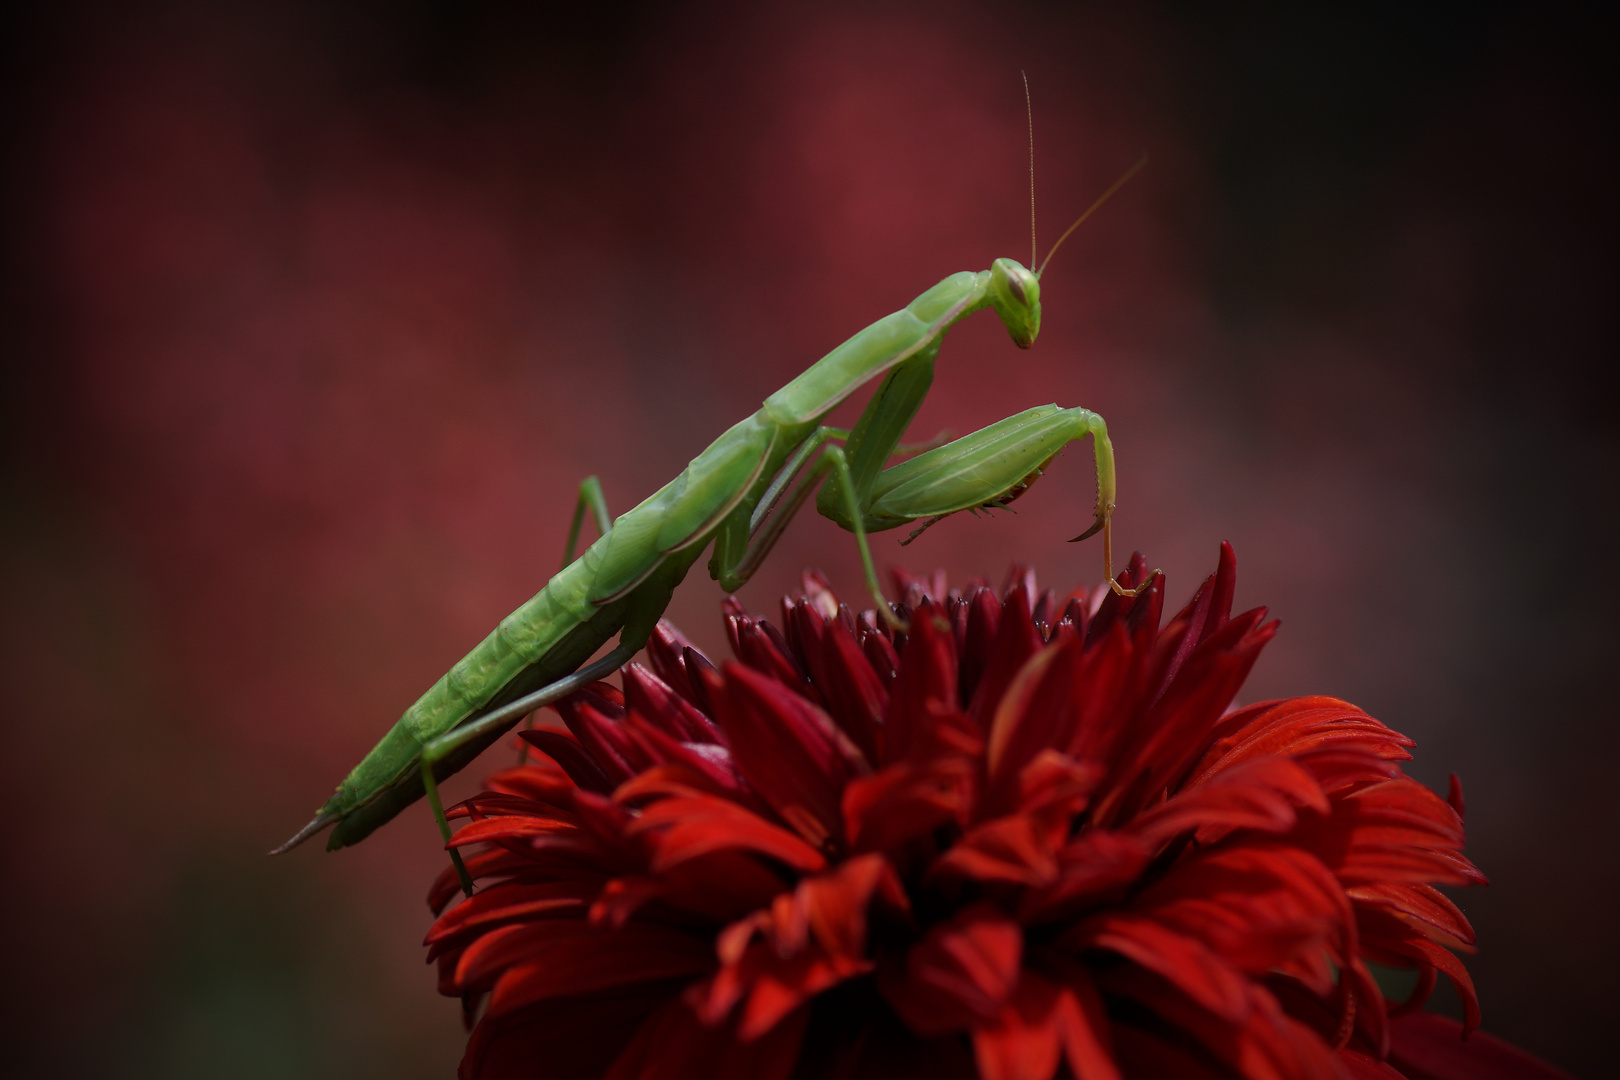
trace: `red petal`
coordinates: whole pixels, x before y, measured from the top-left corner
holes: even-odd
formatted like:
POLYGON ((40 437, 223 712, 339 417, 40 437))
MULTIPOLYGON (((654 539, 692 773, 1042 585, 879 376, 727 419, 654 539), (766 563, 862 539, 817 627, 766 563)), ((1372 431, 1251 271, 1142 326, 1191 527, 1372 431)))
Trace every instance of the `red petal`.
POLYGON ((985 587, 975 591, 967 601, 966 623, 960 648, 959 695, 965 709, 970 705, 987 665, 999 622, 1001 607, 993 592, 985 587))
POLYGON ((572 808, 575 783, 560 766, 550 761, 540 760, 494 773, 486 782, 490 790, 521 796, 537 803, 564 808, 572 808))
POLYGON ((931 704, 954 709, 957 703, 956 664, 954 638, 948 622, 936 604, 926 603, 919 607, 911 621, 907 644, 901 655, 900 666, 893 685, 883 731, 883 762, 893 762, 903 759, 924 731, 933 725, 931 704))
POLYGON ((982 730, 989 730, 990 722, 1006 690, 1025 663, 1042 648, 1043 643, 1033 626, 1029 598, 1025 590, 1017 589, 1010 592, 1001 610, 993 643, 968 709, 970 715, 982 730))
POLYGON ((709 694, 710 679, 717 674, 715 667, 702 654, 688 645, 683 651, 683 661, 694 696, 694 704, 707 715, 712 717, 716 715, 709 694))
POLYGON ((1275 633, 1277 623, 1260 624, 1265 612, 1257 609, 1231 621, 1196 650, 1179 676, 1147 714, 1115 760, 1114 773, 1115 793, 1099 797, 1098 821, 1118 821, 1162 790, 1172 777, 1180 775, 1199 754, 1211 729, 1231 702, 1262 649, 1275 633))
POLYGON ((736 647, 738 659, 753 670, 772 678, 798 693, 808 692, 803 674, 799 671, 795 660, 778 632, 773 636, 774 627, 763 621, 757 622, 748 616, 734 621, 737 633, 736 647))
POLYGON ((1297 756, 1324 749, 1365 753, 1384 760, 1409 760, 1407 749, 1413 741, 1395 732, 1351 704, 1330 697, 1301 697, 1261 703, 1227 715, 1218 725, 1212 742, 1200 761, 1189 772, 1185 783, 1192 784, 1223 767, 1256 757, 1297 756))
POLYGON ((689 677, 685 650, 691 647, 690 643, 669 621, 660 619, 646 645, 646 653, 653 672, 667 686, 690 703, 701 708, 703 703, 701 697, 696 693, 689 677))
POLYGON ((1344 1048, 1339 1051, 1339 1057, 1350 1080, 1410 1080, 1387 1063, 1355 1050, 1344 1048))
POLYGON ((1169 1044, 1156 1036, 1127 1025, 1117 1025, 1114 1032, 1117 1053, 1127 1076, 1147 1078, 1173 1078, 1177 1080, 1231 1080, 1229 1071, 1215 1069, 1207 1056, 1194 1056, 1194 1047, 1169 1044))
POLYGON ((1080 762, 1056 750, 1048 748, 1038 752, 1019 773, 1017 811, 1071 818, 1084 808, 1094 787, 1103 774, 1103 768, 1096 763, 1080 762))
POLYGON ((1063 837, 1050 835, 1052 831, 1039 825, 1028 815, 1018 814, 994 819, 975 827, 934 862, 924 879, 925 885, 941 879, 964 879, 982 882, 1003 882, 1021 885, 1046 885, 1056 880, 1059 869, 1054 850, 1063 837))
POLYGON ((1206 1009, 1230 1023, 1240 1024, 1251 1011, 1250 982, 1198 940, 1171 931, 1152 918, 1122 913, 1109 913, 1086 920, 1063 938, 1065 945, 1075 948, 1098 948, 1114 951, 1169 981, 1206 1009))
POLYGON ((784 888, 782 878, 751 855, 738 850, 722 850, 700 855, 655 875, 631 875, 607 881, 589 911, 592 925, 614 927, 623 925, 647 904, 656 902, 659 907, 692 916, 711 924, 726 924, 766 904, 784 888))
POLYGON ((993 1022, 973 1029, 974 1048, 980 1074, 986 1080, 1048 1080, 1056 1072, 1060 1047, 1068 1061, 1071 1073, 1086 1080, 1120 1080, 1120 1073, 1111 1053, 1109 1023, 1098 995, 1083 972, 1073 972, 1077 981, 1058 986, 1027 969, 1022 972, 1017 989, 993 1022))
MULTIPOLYGON (((1059 1012, 1064 1000, 1063 993, 1056 987, 1030 972, 1025 971, 1017 987, 992 1022, 974 1028, 972 1033, 976 1060, 982 1080, 1051 1080, 1057 1069, 1060 1053, 1059 1012)), ((1075 1008, 1070 998, 1069 1007, 1075 1008)))
POLYGON ((678 999, 666 1004, 649 1018, 609 1069, 604 1080, 688 1080, 697 1076, 710 1080, 787 1080, 799 1056, 799 1049, 810 1015, 803 1009, 754 1042, 741 1041, 731 1025, 709 1026, 700 1022, 688 1005, 678 999))
POLYGON ((1380 905, 1395 913, 1430 927, 1432 931, 1424 930, 1432 936, 1436 933, 1447 939, 1444 943, 1471 946, 1476 940, 1473 929, 1466 918, 1453 902, 1431 886, 1422 884, 1383 882, 1356 886, 1347 890, 1352 899, 1360 903, 1380 905))
POLYGON ((1289 758, 1261 758, 1217 772, 1194 788, 1185 789, 1159 806, 1133 819, 1125 830, 1141 837, 1149 846, 1157 846, 1188 830, 1197 830, 1200 843, 1210 843, 1233 829, 1251 828, 1280 833, 1292 827, 1296 819, 1295 806, 1303 805, 1327 814, 1329 810, 1327 799, 1309 772, 1289 758))
POLYGON ((1197 646, 1209 638, 1229 620, 1235 585, 1235 554, 1230 544, 1224 540, 1220 547, 1217 571, 1203 582, 1188 605, 1172 621, 1172 627, 1177 623, 1185 623, 1187 628, 1181 635, 1160 678, 1161 691, 1170 684, 1197 646))
POLYGON ((1443 800, 1415 781, 1402 777, 1369 785, 1333 800, 1331 816, 1303 820, 1291 836, 1294 842, 1313 851, 1349 885, 1396 881, 1460 884, 1482 881, 1483 876, 1457 853, 1463 845, 1462 826, 1454 811, 1443 800))
POLYGON ((1279 844, 1211 848, 1181 862, 1131 901, 1131 911, 1147 916, 1171 931, 1196 939, 1227 964, 1253 975, 1263 974, 1313 946, 1336 945, 1341 960, 1355 951, 1354 911, 1334 876, 1310 854, 1279 844))
POLYGON ((724 928, 716 942, 723 967, 707 984, 693 987, 687 996, 706 1023, 720 1023, 738 1002, 746 998, 738 1028, 739 1037, 749 1040, 765 1033, 807 999, 844 980, 870 971, 874 964, 865 958, 867 914, 874 897, 881 896, 889 907, 904 914, 907 902, 903 888, 886 861, 879 855, 865 855, 844 864, 836 870, 804 880, 792 894, 778 894, 767 907, 724 928))
POLYGON ((972 1027, 995 1018, 1018 981, 1023 937, 1018 925, 988 903, 979 903, 962 910, 947 921, 935 925, 907 954, 903 971, 888 968, 880 972, 879 989, 914 1033, 928 1038, 972 1027))
POLYGON ((775 808, 785 821, 818 844, 841 832, 840 796, 846 782, 866 767, 862 754, 821 709, 775 681, 738 664, 726 664, 724 683, 708 682, 736 767, 752 789, 775 808))
POLYGON ((1041 749, 1068 747, 1077 725, 1075 682, 1083 645, 1077 635, 1067 635, 1058 643, 1039 651, 1021 668, 1004 693, 991 719, 986 755, 987 791, 980 814, 991 815, 1011 811, 1018 801, 1018 777, 1025 766, 1041 749))
POLYGON ((1455 1020, 1430 1013, 1420 1012, 1391 1021, 1391 1061, 1408 1080, 1574 1080, 1570 1075, 1509 1044, 1482 1032, 1475 1032, 1464 1041, 1463 1027, 1455 1020))
POLYGON ((809 927, 822 947, 837 955, 860 957, 866 953, 867 912, 874 896, 882 896, 893 909, 905 910, 909 903, 904 889, 887 860, 882 855, 866 854, 847 861, 832 873, 819 875, 802 882, 798 890, 809 927))
MULTIPOLYGON (((1237 1075, 1253 1080, 1341 1080, 1338 1056, 1313 1028, 1285 1014, 1273 996, 1262 986, 1252 987, 1252 1009, 1244 1022, 1234 1023, 1198 1007, 1140 969, 1125 967, 1108 973, 1099 980, 1112 992, 1129 997, 1197 1041, 1237 1075)), ((1115 1032, 1123 1057, 1128 1057, 1132 1048, 1126 1036, 1132 1029, 1121 1025, 1115 1032)), ((1187 1075, 1185 1073, 1143 1075, 1187 1075)))
MULTIPOLYGON (((532 864, 529 854, 525 852, 514 852, 504 848, 494 848, 464 856, 464 863, 470 875, 476 880, 485 877, 513 873, 528 869, 532 864)), ((428 905, 435 914, 439 914, 452 899, 460 895, 459 877, 454 866, 446 867, 434 881, 428 897, 428 905)))
MULTIPOLYGON (((745 800, 752 798, 735 770, 728 748, 714 742, 693 743, 680 741, 653 725, 638 713, 633 712, 625 719, 624 729, 632 741, 648 756, 662 764, 653 768, 678 766, 704 777, 705 787, 745 800)), ((648 775, 648 771, 643 771, 620 787, 632 785, 648 775)))
POLYGON ((576 834, 580 831, 578 825, 551 817, 531 816, 513 816, 483 819, 475 821, 457 831, 448 846, 459 847, 475 843, 508 840, 518 840, 554 834, 576 834))
POLYGON ((671 688, 664 680, 636 664, 629 664, 622 671, 627 706, 632 713, 638 713, 673 737, 681 741, 714 743, 723 742, 719 729, 687 699, 671 688))
MULTIPOLYGON (((592 880, 537 883, 500 882, 477 893, 436 921, 424 939, 424 945, 435 946, 450 938, 472 931, 480 932, 496 923, 531 919, 539 916, 570 912, 575 919, 602 886, 599 878, 592 880)), ((430 963, 443 950, 432 947, 428 957, 430 963)))
POLYGON ((1077 722, 1067 747, 1060 747, 1079 760, 1106 762, 1114 758, 1119 745, 1133 735, 1133 729, 1141 723, 1143 656, 1121 626, 1117 627, 1099 643, 1086 648, 1081 657, 1081 671, 1075 675, 1077 722))
POLYGON ((699 855, 718 850, 739 849, 765 854, 801 871, 818 871, 827 864, 824 856, 793 833, 771 823, 731 801, 710 796, 666 798, 647 807, 628 829, 630 836, 656 830, 651 870, 660 873, 699 855))
POLYGON ((1028 892, 1020 903, 1020 919, 1029 924, 1056 921, 1102 903, 1121 899, 1126 889, 1136 881, 1154 854, 1135 837, 1089 828, 1056 853, 1061 875, 1050 888, 1028 892))
POLYGON ((1064 977, 1064 992, 1073 1004, 1072 1010, 1065 1004, 1059 1011, 1059 1031, 1068 1064, 1073 1074, 1086 1080, 1119 1080, 1120 1073, 1116 1064, 1111 1034, 1111 1025, 1102 1000, 1090 978, 1080 971, 1069 971, 1064 977))
MULTIPOLYGON (((1163 578, 1161 574, 1146 590, 1134 597, 1127 597, 1110 590, 1104 594, 1103 600, 1092 617, 1085 639, 1088 647, 1102 640, 1116 624, 1124 625, 1129 636, 1134 637, 1143 632, 1150 638, 1157 628, 1163 600, 1163 578)), ((1146 562, 1140 552, 1134 552, 1125 570, 1116 576, 1116 581, 1126 589, 1146 579, 1146 562)))
POLYGON ((556 707, 568 728, 579 741, 602 772, 614 786, 655 763, 634 746, 617 719, 610 717, 577 694, 556 703, 556 707))
POLYGON ((1432 966, 1447 975, 1461 999, 1464 1016, 1464 1036, 1479 1026, 1480 1011, 1476 992, 1466 968, 1452 952, 1422 936, 1387 912, 1376 909, 1363 909, 1358 914, 1364 930, 1363 948, 1371 959, 1379 959, 1381 954, 1388 953, 1432 966))
POLYGON ((556 763, 578 787, 606 794, 611 792, 615 786, 593 755, 589 753, 571 733, 545 729, 534 729, 520 732, 520 737, 556 763))
POLYGON ((845 787, 842 803, 846 842, 854 850, 890 851, 949 822, 965 822, 971 806, 976 763, 966 758, 944 758, 925 762, 903 762, 888 767, 871 776, 858 778, 845 787))
MULTIPOLYGON (((887 690, 891 686, 899 668, 899 656, 890 640, 879 632, 862 628, 857 636, 858 641, 863 653, 887 690)), ((857 632, 850 630, 853 635, 857 632)))
POLYGON ((621 929, 598 930, 577 919, 554 919, 504 927, 481 937, 463 952, 454 975, 460 988, 478 990, 495 980, 488 1015, 498 1015, 540 1000, 679 976, 698 975, 713 969, 715 961, 712 945, 704 938, 674 929, 631 922, 621 929))
POLYGON ((881 760, 881 722, 889 703, 889 694, 885 683, 842 622, 833 619, 826 627, 816 642, 807 644, 806 653, 813 677, 826 702, 829 713, 872 763, 881 760))
POLYGON ((459 1080, 499 1080, 531 1073, 536 1061, 545 1061, 548 1079, 557 1080, 597 1080, 655 1007, 668 1000, 667 992, 635 994, 619 993, 611 997, 542 1002, 505 1016, 482 1019, 470 1039, 458 1071, 459 1080))

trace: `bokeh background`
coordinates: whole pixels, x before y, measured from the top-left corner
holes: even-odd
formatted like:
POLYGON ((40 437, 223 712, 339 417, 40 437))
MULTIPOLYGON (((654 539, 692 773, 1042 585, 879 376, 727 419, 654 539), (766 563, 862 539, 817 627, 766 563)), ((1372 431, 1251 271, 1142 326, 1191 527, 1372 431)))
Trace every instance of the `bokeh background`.
MULTIPOLYGON (((1614 403, 1596 380, 1616 359, 1616 141, 1607 94, 1613 35, 1575 10, 1540 4, 1401 5, 914 3, 504 5, 346 2, 53 4, 5 16, 4 383, 0 387, 4 851, 5 1072, 37 1077, 446 1077, 460 1054, 459 1018, 421 962, 425 888, 442 857, 420 806, 357 850, 266 859, 418 692, 554 571, 577 480, 598 473, 615 508, 629 507, 824 350, 949 272, 1029 251, 1023 69, 1033 89, 1042 244, 1144 151, 1152 164, 1073 239, 1046 275, 1043 339, 1026 354, 986 314, 952 334, 915 433, 964 432, 1036 403, 1087 404, 1109 417, 1120 456, 1119 540, 1164 566, 1177 604, 1209 570, 1223 537, 1240 553, 1240 606, 1267 603, 1284 624, 1245 696, 1336 693, 1419 739, 1414 775, 1442 789, 1451 770, 1466 780, 1471 853, 1495 883, 1460 896, 1483 941, 1474 969, 1490 1029, 1586 1076, 1606 1073, 1617 1008, 1615 506, 1620 470, 1614 403)), ((881 561, 996 577, 1017 557, 1060 588, 1099 577, 1096 543, 1070 547, 1092 495, 1089 455, 1074 451, 1007 516, 951 519, 902 552, 884 536, 881 561)), ((810 563, 857 588, 849 537, 807 515, 742 596, 764 612, 810 563)), ((719 595, 699 566, 670 611, 685 632, 720 654, 719 595)))

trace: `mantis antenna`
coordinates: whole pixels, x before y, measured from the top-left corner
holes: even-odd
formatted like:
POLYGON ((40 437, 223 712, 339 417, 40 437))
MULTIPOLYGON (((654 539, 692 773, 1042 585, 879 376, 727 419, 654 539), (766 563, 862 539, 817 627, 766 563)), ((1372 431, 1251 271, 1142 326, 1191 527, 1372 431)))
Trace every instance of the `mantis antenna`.
POLYGON ((1049 251, 1046 258, 1035 272, 1038 279, 1044 269, 1063 242, 1090 216, 1139 171, 1144 167, 1148 159, 1145 154, 1117 180, 1088 208, 1071 224, 1049 251))
POLYGON ((1038 257, 1038 249, 1036 237, 1035 199, 1034 154, 1032 105, 1026 72, 1021 71, 1026 99, 1027 124, 1029 139, 1029 163, 1031 222, 1031 240, 1032 246, 1031 265, 1033 265, 1038 257))

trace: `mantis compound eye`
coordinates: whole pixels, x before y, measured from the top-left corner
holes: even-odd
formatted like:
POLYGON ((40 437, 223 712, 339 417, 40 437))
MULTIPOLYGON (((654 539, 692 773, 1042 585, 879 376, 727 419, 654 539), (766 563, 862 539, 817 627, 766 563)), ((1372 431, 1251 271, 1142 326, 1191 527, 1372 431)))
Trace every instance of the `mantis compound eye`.
POLYGON ((1039 279, 1030 271, 1012 259, 997 259, 992 267, 990 284, 992 302, 1014 341, 1021 348, 1030 348, 1039 331, 1040 317, 1039 279))

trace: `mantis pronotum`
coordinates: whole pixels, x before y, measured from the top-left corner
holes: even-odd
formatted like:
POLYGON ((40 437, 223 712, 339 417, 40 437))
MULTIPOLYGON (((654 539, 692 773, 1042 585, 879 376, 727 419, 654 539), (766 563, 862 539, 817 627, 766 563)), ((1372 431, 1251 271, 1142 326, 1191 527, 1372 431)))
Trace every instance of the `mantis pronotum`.
MULTIPOLYGON (((1114 457, 1103 418, 1085 408, 1036 407, 886 468, 931 385, 935 360, 948 328, 979 309, 993 308, 1020 349, 1033 345, 1041 323, 1040 271, 1001 257, 988 270, 951 274, 904 307, 861 330, 764 401, 760 409, 724 433, 671 482, 613 521, 594 477, 582 482, 562 570, 420 697, 352 772, 311 822, 275 851, 287 851, 334 823, 329 850, 357 843, 426 792, 446 842, 450 835, 435 783, 460 769, 527 714, 617 670, 644 646, 682 579, 712 540, 709 574, 729 593, 749 580, 793 516, 819 487, 817 510, 854 535, 868 588, 882 616, 896 620, 879 587, 866 534, 978 508, 1004 506, 1022 493, 1068 443, 1092 436, 1098 485, 1094 522, 1076 541, 1102 531, 1104 571, 1113 588, 1110 519, 1115 499, 1114 457), (883 380, 851 430, 823 425, 832 408, 880 374, 883 380), (602 535, 576 560, 573 554, 587 509, 602 535), (616 633, 618 645, 594 663, 580 667, 616 633)), ((1074 223, 1052 250, 1136 171, 1134 167, 1074 223)))

